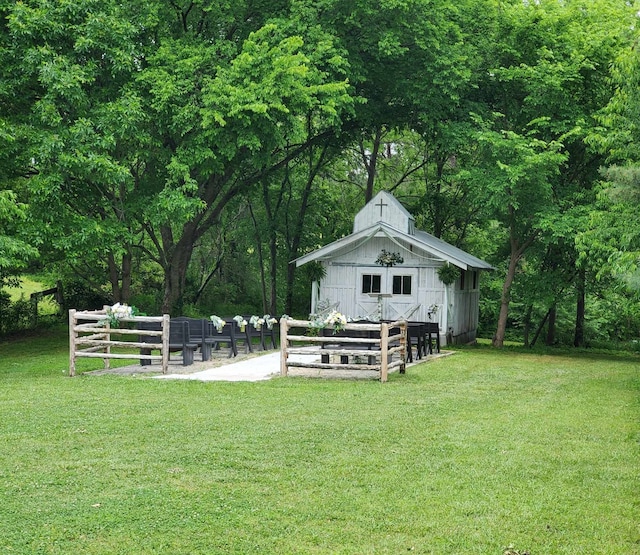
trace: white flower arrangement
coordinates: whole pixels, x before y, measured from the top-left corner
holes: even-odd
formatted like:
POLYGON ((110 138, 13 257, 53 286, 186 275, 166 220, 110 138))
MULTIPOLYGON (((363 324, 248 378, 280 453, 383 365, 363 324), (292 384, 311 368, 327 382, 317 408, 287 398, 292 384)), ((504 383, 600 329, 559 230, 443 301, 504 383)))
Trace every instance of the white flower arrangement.
POLYGON ((434 303, 427 308, 427 313, 428 317, 430 320, 434 317, 438 315, 437 314, 439 310, 439 305, 434 303))
POLYGON ((404 261, 403 257, 399 253, 391 252, 387 251, 386 249, 382 249, 377 259, 376 258, 376 263, 382 266, 391 267, 397 264, 402 264, 404 261))
POLYGON ((273 325, 277 323, 279 321, 277 319, 273 317, 266 313, 263 317, 264 322, 266 323, 269 330, 273 329, 273 325))
POLYGON ((327 317, 325 321, 327 325, 331 325, 337 328, 338 326, 342 327, 347 324, 347 317, 334 309, 327 317))
POLYGON ((246 328, 247 324, 246 318, 245 320, 244 317, 240 315, 236 315, 233 319, 237 324, 241 331, 242 332, 244 332, 246 328))
POLYGON ((264 326, 265 322, 265 321, 263 317, 255 316, 257 315, 252 315, 249 321, 250 324, 253 325, 256 330, 260 330, 263 324, 264 326))
POLYGON ((322 329, 326 327, 333 327, 334 333, 342 330, 348 322, 348 318, 343 314, 333 309, 326 317, 322 318, 317 317, 311 320, 311 329, 322 329))
POLYGON ((118 327, 121 320, 131 318, 138 314, 136 307, 130 306, 125 303, 120 303, 118 302, 111 306, 105 308, 106 318, 100 322, 104 323, 108 322, 111 327, 118 327))
POLYGON ((215 315, 213 315, 209 317, 216 329, 217 329, 218 333, 222 333, 223 328, 226 323, 225 320, 215 315))

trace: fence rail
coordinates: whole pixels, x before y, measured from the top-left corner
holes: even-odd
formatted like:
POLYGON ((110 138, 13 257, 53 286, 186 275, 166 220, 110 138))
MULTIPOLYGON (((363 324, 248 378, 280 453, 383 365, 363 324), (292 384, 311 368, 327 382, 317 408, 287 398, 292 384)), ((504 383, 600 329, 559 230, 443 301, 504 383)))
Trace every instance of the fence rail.
POLYGON ((72 308, 69 312, 69 329, 70 359, 69 376, 75 376, 76 370, 76 359, 81 357, 92 358, 103 358, 105 370, 110 367, 110 359, 131 359, 157 361, 161 363, 162 373, 166 374, 168 370, 169 354, 169 334, 170 318, 168 314, 156 317, 146 316, 136 316, 119 320, 124 324, 133 324, 133 328, 115 328, 111 327, 107 318, 106 310, 92 311, 77 311, 72 308), (111 351, 112 347, 135 349, 160 350, 160 355, 131 353, 115 353, 111 351), (130 341, 116 340, 112 339, 112 335, 121 336, 134 335, 139 338, 160 338, 160 342, 130 341), (136 324, 143 323, 160 323, 160 330, 153 330, 137 329, 136 324))
POLYGON ((377 337, 359 337, 346 335, 334 336, 289 334, 291 328, 312 328, 312 323, 307 320, 299 320, 282 318, 280 322, 281 352, 281 376, 287 376, 290 368, 303 368, 334 371, 352 370, 357 371, 376 371, 381 382, 387 382, 389 372, 397 367, 402 374, 406 367, 407 339, 407 322, 403 320, 393 322, 371 323, 348 323, 343 329, 347 332, 373 332, 377 337), (288 356, 293 354, 318 355, 322 362, 310 361, 293 361, 288 356), (362 357, 368 358, 368 364, 364 364, 349 362, 349 357, 362 357), (311 346, 292 345, 292 342, 310 344, 311 346), (331 356, 335 359, 339 356, 342 362, 331 362, 331 356), (391 335, 389 331, 398 329, 398 333, 391 335), (399 360, 392 360, 395 354, 399 355, 399 360))

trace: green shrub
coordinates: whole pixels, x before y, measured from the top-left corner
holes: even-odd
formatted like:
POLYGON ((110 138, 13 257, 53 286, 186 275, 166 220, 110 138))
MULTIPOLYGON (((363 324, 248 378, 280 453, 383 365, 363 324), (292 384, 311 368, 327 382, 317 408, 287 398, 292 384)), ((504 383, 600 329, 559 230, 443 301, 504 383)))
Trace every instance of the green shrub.
POLYGON ((109 295, 103 291, 97 291, 89 286, 84 282, 80 280, 63 281, 64 301, 63 309, 66 313, 69 309, 84 310, 96 310, 100 309, 105 305, 109 305, 113 304, 109 295))
POLYGON ((11 303, 9 294, 0 290, 0 335, 6 335, 17 332, 32 329, 37 321, 35 311, 36 305, 29 301, 23 296, 11 303))

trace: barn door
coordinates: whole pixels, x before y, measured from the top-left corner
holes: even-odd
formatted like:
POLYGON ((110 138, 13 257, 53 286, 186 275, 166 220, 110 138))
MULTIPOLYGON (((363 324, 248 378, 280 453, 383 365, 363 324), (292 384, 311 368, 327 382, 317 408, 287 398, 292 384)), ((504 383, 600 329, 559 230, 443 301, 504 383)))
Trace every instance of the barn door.
POLYGON ((419 307, 418 296, 418 273, 417 269, 397 267, 388 268, 388 285, 391 295, 387 303, 386 318, 393 320, 402 318, 410 320, 414 314, 418 312, 419 307))
POLYGON ((377 267, 359 269, 357 275, 358 282, 356 286, 356 296, 355 301, 356 313, 354 317, 366 318, 372 320, 377 320, 380 316, 380 312, 384 307, 380 304, 382 302, 382 296, 386 291, 386 269, 377 267))
POLYGON ((419 309, 418 294, 417 269, 413 269, 398 267, 374 267, 358 269, 358 288, 356 294, 356 310, 357 316, 366 317, 373 319, 379 318, 393 320, 400 318, 410 318, 419 309))

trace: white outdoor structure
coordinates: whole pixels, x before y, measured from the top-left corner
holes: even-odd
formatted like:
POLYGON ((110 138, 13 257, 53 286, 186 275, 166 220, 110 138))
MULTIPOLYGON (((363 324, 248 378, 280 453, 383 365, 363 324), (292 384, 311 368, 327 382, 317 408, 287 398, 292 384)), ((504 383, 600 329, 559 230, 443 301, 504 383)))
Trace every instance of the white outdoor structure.
POLYGON ((382 190, 355 216, 353 233, 295 260, 297 267, 316 260, 325 270, 325 277, 312 285, 312 314, 331 306, 349 317, 376 320, 438 321, 441 334, 441 344, 470 342, 476 338, 479 306, 479 271, 493 269, 489 264, 425 232, 415 229, 415 220, 398 200, 389 193, 382 190), (439 278, 437 269, 448 263, 460 269, 456 282, 446 286, 439 278), (383 250, 403 258, 402 262, 387 266, 376 263, 383 250))

